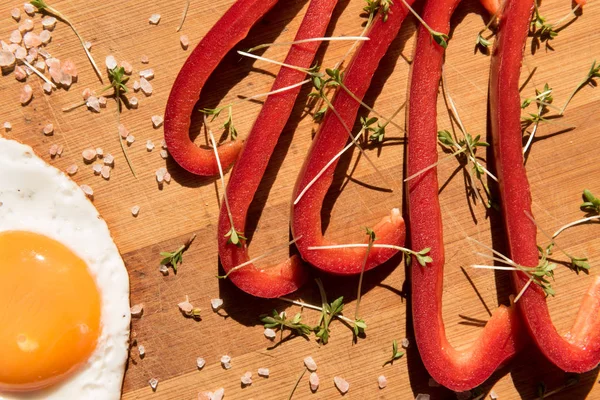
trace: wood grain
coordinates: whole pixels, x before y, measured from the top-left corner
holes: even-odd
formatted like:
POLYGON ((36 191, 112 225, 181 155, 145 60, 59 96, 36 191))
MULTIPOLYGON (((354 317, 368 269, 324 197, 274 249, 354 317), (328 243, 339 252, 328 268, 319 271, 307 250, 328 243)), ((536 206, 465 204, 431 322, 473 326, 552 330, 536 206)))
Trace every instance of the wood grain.
MULTIPOLYGON (((286 399, 303 368, 302 359, 311 354, 318 364, 322 387, 312 395, 305 374, 293 399, 339 399, 332 377, 341 375, 351 383, 347 398, 411 399, 419 393, 430 393, 433 399, 455 399, 454 393, 428 385, 428 375, 421 364, 412 335, 404 264, 399 257, 367 274, 361 312, 368 324, 367 336, 353 345, 351 331, 341 323, 333 324, 330 344, 319 347, 313 339, 294 338, 275 347, 263 336, 258 316, 275 308, 293 313, 300 310, 283 302, 250 298, 227 282, 217 280, 216 225, 221 190, 215 179, 192 176, 158 154, 163 129, 152 129, 151 115, 162 115, 171 84, 189 52, 233 1, 192 1, 182 32, 193 45, 186 51, 179 46, 180 33, 175 33, 186 1, 164 0, 148 4, 110 0, 95 2, 56 0, 51 3, 71 18, 86 40, 93 41, 92 53, 100 65, 108 53, 134 64, 134 80, 141 68, 155 69, 154 92, 149 98, 138 92, 139 109, 125 111, 120 119, 137 139, 128 150, 139 177, 130 174, 117 142, 115 106, 112 102, 98 115, 81 108, 64 114, 62 107, 80 101, 83 88, 101 88, 73 33, 59 22, 47 51, 62 60, 73 59, 79 68, 79 80, 70 90, 44 95, 37 77, 27 79, 34 89, 34 100, 24 108, 17 103, 22 85, 11 74, 0 77, 0 122, 11 121, 14 129, 4 135, 28 143, 51 164, 62 170, 74 163, 81 167, 74 180, 95 189, 95 205, 108 223, 131 276, 131 304, 144 303, 144 316, 132 322, 132 335, 147 351, 142 360, 134 347, 123 384, 123 399, 194 399, 198 392, 224 387, 227 399, 286 399), (194 233, 198 234, 177 275, 162 276, 158 270, 159 252, 174 249, 194 233), (117 158, 110 181, 105 181, 84 164, 80 153, 87 147, 100 147, 117 158), (381 365, 390 356, 392 340, 407 337, 411 342, 405 357, 382 369, 381 365), (184 318, 176 307, 186 296, 205 311, 200 322, 184 318), (153 173, 165 165, 175 180, 159 189, 153 173), (62 157, 50 159, 47 148, 54 143, 66 146, 62 157), (210 310, 210 298, 224 298, 224 309, 216 314, 210 310), (218 359, 226 353, 233 358, 231 371, 222 370, 218 359), (252 370, 255 383, 241 389, 240 376, 252 370), (55 126, 55 136, 45 137, 40 129, 51 121, 55 126), (148 17, 154 12, 163 15, 159 26, 149 26, 148 17), (377 376, 385 374, 390 384, 383 390, 377 390, 377 376), (270 367, 271 378, 257 377, 258 367, 270 367), (199 355, 208 363, 201 372, 194 366, 199 355), (160 381, 154 394, 147 381, 154 377, 160 381), (142 207, 137 219, 129 213, 133 204, 142 207), (144 146, 149 139, 158 147, 149 153, 144 146), (139 62, 142 55, 150 57, 149 66, 139 62)), ((453 160, 439 167, 447 258, 444 292, 444 320, 449 341, 458 348, 476 341, 480 328, 466 324, 462 316, 485 321, 498 303, 507 303, 510 287, 507 274, 469 269, 469 265, 480 261, 465 236, 502 248, 504 227, 497 213, 487 216, 481 204, 469 206, 463 172, 453 160)), ((599 123, 600 89, 587 86, 575 97, 562 121, 542 125, 527 162, 537 221, 547 232, 580 217, 580 196, 584 187, 600 194, 599 123), (567 126, 577 129, 558 134, 567 126)), ((334 185, 326 200, 327 234, 340 243, 362 240, 362 226, 372 226, 393 207, 402 207, 403 132, 389 128, 386 144, 368 149, 382 171, 397 189, 392 194, 370 190, 363 185, 383 186, 377 174, 354 154, 341 160, 334 185)), ((288 221, 292 188, 316 127, 299 102, 278 145, 251 211, 251 256, 288 240, 288 221)), ((527 96, 547 82, 554 88, 554 102, 560 106, 587 71, 598 52, 600 4, 591 0, 580 17, 552 40, 552 49, 526 50, 522 79, 537 66, 537 71, 522 93, 527 96)), ((489 57, 472 51, 476 35, 487 19, 481 7, 472 0, 463 2, 453 20, 454 29, 447 55, 445 72, 448 88, 469 131, 485 135, 489 57)), ((409 17, 384 60, 365 100, 384 115, 391 115, 405 100, 416 22, 409 17)), ((203 93, 199 106, 225 104, 236 98, 268 91, 277 68, 231 55, 221 64, 203 93)), ((536 384, 543 379, 550 391, 563 385, 566 376, 542 358, 532 345, 482 386, 487 391, 493 387, 501 399, 534 399, 536 384)), ((291 40, 307 6, 306 1, 283 0, 257 25, 239 48, 268 42, 291 40)), ((567 332, 591 277, 560 268, 556 278, 557 296, 548 301, 558 331, 567 332)), ((571 253, 589 256, 595 273, 600 257, 599 224, 589 224, 565 232, 559 244, 571 253)), ((361 32, 361 0, 339 2, 329 33, 333 35, 355 35, 361 32)), ((330 299, 344 294, 348 311, 355 307, 357 278, 323 277, 330 299)), ((552 398, 569 399, 600 398, 596 370, 581 376, 580 383, 552 398)), ((234 109, 235 124, 242 136, 248 132, 261 104, 245 103, 234 109)), ((7 39, 17 25, 10 17, 10 9, 22 3, 6 0, 0 6, 0 37, 7 39)), ((549 21, 556 21, 570 10, 565 0, 546 0, 541 9, 549 21)), ((348 43, 323 45, 322 64, 331 65, 345 53, 348 43)), ((318 293, 313 283, 292 296, 318 305, 318 293)), ((438 122, 440 129, 450 129, 449 117, 440 98, 438 122)), ((267 49, 264 56, 281 60, 287 51, 283 46, 267 49)), ((304 309, 303 318, 313 325, 319 314, 304 309)), ((282 249, 265 261, 280 261, 287 253, 282 249)), ((395 122, 404 125, 404 115, 399 115, 395 122)), ((41 29, 40 18, 35 16, 36 30, 41 29)), ((196 142, 205 144, 202 134, 196 142)))

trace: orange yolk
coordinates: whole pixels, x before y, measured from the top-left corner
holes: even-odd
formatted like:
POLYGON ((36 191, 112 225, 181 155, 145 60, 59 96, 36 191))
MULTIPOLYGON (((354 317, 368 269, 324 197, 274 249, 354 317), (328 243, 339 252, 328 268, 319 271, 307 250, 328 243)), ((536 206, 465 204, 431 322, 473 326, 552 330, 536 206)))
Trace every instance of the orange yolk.
POLYGON ((34 233, 21 231, 0 232, 0 391, 29 391, 44 388, 61 381, 85 363, 95 348, 100 329, 100 294, 85 262, 61 243, 45 236, 34 233))

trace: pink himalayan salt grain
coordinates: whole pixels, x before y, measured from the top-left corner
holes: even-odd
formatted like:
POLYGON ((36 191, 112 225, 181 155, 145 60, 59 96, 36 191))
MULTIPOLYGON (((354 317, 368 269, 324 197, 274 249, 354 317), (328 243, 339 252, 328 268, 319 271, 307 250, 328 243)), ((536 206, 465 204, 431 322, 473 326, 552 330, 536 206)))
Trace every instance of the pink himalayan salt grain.
POLYGON ((241 378, 241 382, 243 386, 248 386, 252 384, 252 372, 248 371, 244 373, 244 374, 241 378))
POLYGON ((160 21, 161 17, 161 15, 159 14, 152 14, 149 19, 149 23, 153 25, 158 25, 160 21))
POLYGON ((140 211, 140 207, 136 205, 131 208, 131 212, 134 217, 136 217, 138 216, 140 211))
POLYGON ((23 88, 20 95, 20 101, 22 105, 26 105, 30 102, 33 97, 33 92, 31 87, 29 84, 25 84, 23 88))
POLYGON ((105 64, 108 70, 112 70, 117 67, 117 62, 113 55, 108 55, 105 60, 105 64))
POLYGON ((16 66, 14 71, 15 79, 19 81, 23 81, 27 78, 27 74, 25 70, 25 69, 20 66, 16 66))
POLYGON ((40 46, 42 43, 41 39, 40 39, 39 35, 36 34, 32 32, 27 32, 23 37, 23 42, 25 46, 27 49, 40 46))
POLYGON ((142 55, 140 59, 142 64, 147 64, 149 63, 149 59, 147 55, 142 55))
POLYGON ((39 49, 38 50, 38 54, 42 56, 45 60, 52 58, 52 57, 45 49, 41 48, 39 49))
POLYGON ((57 155, 61 156, 63 152, 64 148, 63 145, 60 145, 58 146, 57 155))
POLYGON ((154 70, 152 69, 146 69, 139 72, 139 76, 144 78, 148 80, 152 80, 154 77, 154 70))
POLYGON ((35 12, 35 8, 32 4, 28 3, 24 3, 23 6, 25 13, 29 15, 30 16, 34 16, 35 12))
POLYGON ((137 109, 139 103, 137 97, 133 96, 129 99, 129 104, 131 108, 136 109, 137 109))
POLYGON ((82 156, 85 162, 88 163, 93 162, 91 161, 95 160, 97 155, 95 149, 91 148, 87 149, 86 149, 82 152, 82 156))
POLYGON ((16 22, 20 21, 21 17, 21 13, 19 9, 17 8, 13 8, 11 11, 11 16, 16 22))
POLYGON ((126 127, 122 124, 119 124, 118 127, 118 131, 121 137, 121 138, 126 139, 129 134, 129 132, 126 127))
POLYGON ((85 193, 87 197, 92 198, 94 193, 91 187, 87 185, 84 184, 80 186, 80 187, 84 193, 85 193))
POLYGON ((166 183, 170 183, 171 179, 171 174, 167 172, 164 176, 164 180, 166 183))
POLYGON ((28 54, 26 49, 24 47, 18 46, 20 47, 17 47, 14 54, 16 59, 21 60, 25 59, 26 58, 28 54))
POLYGON ((77 173, 78 170, 78 166, 74 164, 73 164, 66 168, 67 175, 68 173, 71 176, 77 173))
POLYGON ((60 83, 63 87, 67 89, 72 85, 73 81, 73 77, 68 73, 61 70, 60 83))
POLYGON ((62 77, 62 71, 58 68, 53 67, 49 67, 48 71, 54 83, 59 84, 62 77))
POLYGON ((131 64, 129 62, 125 61, 121 61, 120 65, 124 68, 124 70, 125 74, 130 75, 131 75, 133 68, 131 64))
POLYGON ((40 72, 45 72, 46 66, 46 65, 43 61, 39 61, 35 63, 34 67, 40 72))
POLYGON ((270 374, 270 372, 268 368, 258 368, 258 375, 262 377, 268 378, 270 374))
POLYGON ((150 82, 149 82, 143 77, 141 78, 140 79, 140 87, 142 91, 146 96, 150 96, 152 94, 153 90, 153 88, 150 82))
POLYGON ((14 66, 16 61, 15 55, 11 53, 13 52, 1 50, 3 51, 0 51, 0 67, 3 68, 10 68, 14 66))
POLYGON ((50 124, 45 125, 43 129, 43 134, 47 136, 49 136, 53 135, 54 131, 54 129, 53 124, 49 123, 50 124))
POLYGON ((99 96, 101 97, 98 97, 98 102, 101 108, 106 108, 107 104, 107 98, 103 96, 99 96))
POLYGON ((9 37, 9 39, 10 43, 19 44, 20 44, 22 40, 22 36, 20 31, 19 30, 15 30, 13 31, 12 31, 9 37))
POLYGON ((98 98, 95 96, 91 96, 87 99, 86 104, 86 106, 91 110, 98 113, 100 112, 100 106, 98 98))
POLYGON ((317 370, 317 365, 313 358, 310 356, 308 356, 303 360, 306 367, 309 371, 313 372, 317 370))
POLYGON ((59 59, 52 57, 45 59, 46 65, 50 68, 54 68, 60 70, 61 68, 61 63, 59 59))
POLYGON ((158 115, 155 115, 151 117, 152 122, 155 129, 161 127, 164 121, 163 117, 158 115))
POLYGON ((50 83, 46 82, 42 85, 44 91, 46 94, 50 94, 52 91, 52 85, 50 83))
POLYGON ((135 137, 131 134, 127 136, 126 141, 128 145, 130 145, 134 143, 135 139, 135 137))
POLYGON ((47 16, 42 19, 42 25, 44 29, 45 30, 52 31, 54 28, 56 24, 57 20, 55 17, 51 16, 47 16))
POLYGON ((96 163, 92 166, 92 169, 95 175, 100 175, 100 174, 102 171, 102 164, 96 163))
POLYGON ((111 154, 107 154, 104 158, 103 160, 105 165, 113 166, 114 164, 114 158, 111 154))
POLYGON ((350 386, 348 382, 342 378, 337 376, 335 377, 334 378, 334 383, 336 387, 340 392, 342 394, 344 394, 348 392, 350 386))
POLYGON ((12 130, 12 124, 10 122, 6 121, 7 122, 4 122, 3 126, 5 131, 8 132, 12 130))
POLYGON ((49 148, 49 154, 52 158, 56 156, 58 151, 58 145, 56 144, 52 144, 49 148))
POLYGON ((380 389, 384 389, 387 385, 388 383, 386 378, 384 375, 380 375, 378 378, 378 385, 380 389))
POLYGON ((180 43, 183 49, 186 51, 189 45, 189 39, 187 35, 181 35, 180 38, 180 43))
POLYGON ((101 167, 101 174, 104 179, 107 180, 110 178, 110 174, 111 170, 110 166, 105 165, 101 167))
POLYGON ((139 91, 140 87, 140 82, 137 80, 135 80, 133 84, 133 88, 135 92, 139 91))
POLYGON ((163 159, 167 159, 168 157, 168 151, 163 149, 163 150, 160 151, 160 155, 163 159))
POLYGON ((92 94, 93 93, 91 89, 89 88, 85 88, 82 93, 82 98, 85 100, 87 100, 92 94))
POLYGON ((319 378, 316 372, 312 372, 309 377, 309 382, 310 388, 312 392, 316 392, 318 389, 320 383, 319 378))
POLYGON ((91 50, 92 46, 93 46, 92 42, 86 41, 84 44, 85 47, 88 51, 91 50))
POLYGON ((41 40, 42 44, 46 45, 47 44, 51 41, 52 37, 51 33, 47 30, 43 30, 39 35, 39 39, 41 40))
POLYGON ((62 64, 61 68, 63 72, 64 72, 68 74, 73 78, 77 78, 78 74, 77 69, 75 63, 71 60, 65 60, 62 64))
POLYGON ((102 158, 104 154, 102 148, 99 147, 95 149, 96 153, 96 155, 100 158, 102 158))
POLYGON ((146 147, 147 151, 150 152, 154 149, 155 146, 154 145, 152 141, 151 140, 147 140, 146 147))
POLYGON ((34 26, 33 21, 30 19, 25 19, 18 27, 19 31, 22 33, 28 32, 33 30, 34 26))
POLYGON ((136 304, 130 308, 130 312, 132 317, 139 318, 142 316, 143 312, 143 304, 136 304))
POLYGON ((157 182, 161 184, 164 180, 164 178, 167 173, 167 172, 166 168, 162 167, 155 172, 157 182))

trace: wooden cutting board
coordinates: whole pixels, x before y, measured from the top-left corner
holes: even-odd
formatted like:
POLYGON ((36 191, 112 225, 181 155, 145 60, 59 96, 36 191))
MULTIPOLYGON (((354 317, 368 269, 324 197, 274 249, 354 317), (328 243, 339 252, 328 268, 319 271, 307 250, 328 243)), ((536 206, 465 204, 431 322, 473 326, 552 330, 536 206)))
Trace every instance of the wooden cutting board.
MULTIPOLYGON (((455 399, 453 392, 429 385, 429 376, 421 364, 411 328, 405 266, 399 257, 366 275, 361 312, 368 325, 366 337, 353 344, 351 330, 338 321, 333 324, 330 343, 324 346, 301 338, 272 343, 264 337, 259 315, 275 309, 293 314, 301 309, 278 300, 267 301, 249 297, 226 281, 218 281, 216 226, 221 190, 218 180, 193 176, 159 155, 163 128, 153 129, 151 116, 163 114, 170 87, 189 52, 234 1, 193 0, 181 33, 176 32, 186 1, 174 0, 146 3, 109 0, 94 2, 56 0, 50 3, 72 19, 85 39, 93 43, 92 53, 101 66, 109 53, 134 65, 130 87, 141 69, 154 68, 153 94, 129 93, 139 98, 139 109, 124 111, 120 120, 137 139, 127 150, 138 176, 132 177, 118 145, 115 105, 111 100, 99 114, 80 108, 65 114, 61 108, 80 101, 83 88, 101 88, 72 31, 59 22, 47 51, 62 60, 73 59, 79 70, 79 81, 68 90, 44 95, 38 77, 27 79, 34 91, 34 100, 23 108, 18 101, 22 86, 12 74, 0 77, 0 122, 11 121, 14 129, 4 135, 28 143, 51 164, 62 170, 75 163, 80 170, 72 179, 95 189, 94 203, 107 222, 129 270, 131 285, 131 304, 144 303, 144 317, 132 321, 132 337, 147 350, 143 360, 133 347, 122 390, 124 399, 194 399, 199 392, 225 387, 226 399, 287 399, 303 367, 302 359, 310 354, 317 362, 321 385, 316 395, 309 392, 308 375, 302 377, 293 399, 340 399, 332 377, 343 376, 351 385, 345 398, 411 399, 419 393, 429 393, 432 399, 455 399), (83 165, 82 150, 96 146, 115 156, 115 166, 109 181, 94 175, 90 165, 83 165), (174 250, 194 233, 198 236, 184 256, 178 275, 159 273, 160 252, 174 250), (381 366, 390 356, 392 340, 407 337, 410 343, 405 356, 391 365, 381 366), (176 305, 187 297, 204 312, 200 322, 182 317, 176 305), (166 166, 174 180, 159 188, 154 171, 166 166), (47 151, 53 143, 65 146, 62 156, 51 159, 47 151), (247 371, 253 371, 254 384, 242 389, 239 378, 247 371), (211 298, 223 298, 225 307, 216 314, 210 308, 211 298), (232 356, 233 369, 225 371, 218 361, 225 354, 232 356), (377 389, 377 377, 383 373, 390 384, 383 390, 377 389), (44 136, 41 128, 49 122, 55 125, 54 136, 44 136), (180 47, 180 34, 188 35, 191 45, 187 51, 180 47), (256 376, 258 367, 270 368, 271 376, 267 379, 256 376), (152 13, 162 14, 158 27, 149 24, 148 19, 152 13), (196 367, 196 357, 204 357, 207 364, 200 372, 196 367), (160 381, 154 394, 147 381, 152 377, 160 381), (142 208, 136 219, 129 210, 136 204, 142 208), (147 152, 146 140, 152 140, 157 148, 147 152), (141 64, 142 55, 149 56, 149 65, 141 64)), ((465 238, 469 236, 488 244, 503 237, 503 226, 495 213, 490 219, 480 203, 473 204, 467 196, 463 171, 454 159, 439 166, 447 261, 444 290, 444 320, 450 344, 462 349, 477 340, 482 326, 468 321, 486 320, 499 303, 507 303, 511 291, 508 274, 473 269, 468 266, 481 261, 465 238)), ((600 195, 600 89, 587 86, 576 95, 564 118, 553 124, 541 124, 527 163, 537 221, 547 232, 582 216, 579 206, 584 187, 600 195)), ((373 226, 394 207, 403 207, 404 132, 388 128, 388 141, 367 151, 396 190, 392 193, 369 190, 365 185, 385 185, 369 165, 354 155, 343 159, 325 206, 329 215, 326 235, 343 244, 363 240, 362 226, 373 226)), ((316 127, 299 101, 285 130, 250 212, 251 256, 288 241, 288 221, 292 188, 316 127)), ((598 53, 600 4, 591 0, 580 17, 551 42, 552 48, 527 46, 522 79, 538 68, 522 93, 525 98, 548 82, 554 89, 555 104, 561 105, 588 70, 598 53)), ((475 38, 488 18, 477 2, 468 0, 461 5, 453 19, 454 30, 447 54, 445 73, 447 87, 469 132, 485 135, 489 56, 474 51, 475 38)), ((413 51, 416 20, 409 17, 380 67, 365 101, 388 117, 406 100, 409 64, 413 51)), ((532 344, 525 351, 481 386, 486 392, 493 388, 501 399, 536 398, 537 383, 544 381, 549 391, 562 387, 566 376, 542 358, 532 344)), ((238 98, 268 91, 278 68, 232 55, 220 65, 203 94, 200 106, 214 107, 238 98)), ((307 1, 282 0, 252 31, 239 48, 276 41, 291 41, 307 7, 307 1)), ((558 331, 567 332, 592 276, 577 275, 561 266, 555 279, 556 296, 548 301, 558 331)), ((566 231, 559 244, 573 254, 589 256, 593 276, 600 267, 600 225, 590 224, 566 231)), ((363 0, 340 1, 329 29, 329 35, 358 35, 361 30, 363 0)), ((343 295, 349 313, 355 306, 357 278, 324 277, 324 284, 330 299, 343 295)), ((552 397, 564 399, 600 398, 596 370, 582 375, 578 384, 552 397)), ((234 108, 234 123, 244 138, 261 107, 260 102, 247 102, 234 108)), ((10 17, 10 9, 23 3, 7 0, 0 5, 0 37, 6 40, 17 25, 10 17)), ((546 0, 540 10, 551 22, 568 13, 570 4, 563 0, 546 0)), ((331 65, 343 55, 349 44, 340 42, 323 46, 322 65, 331 65)), ((289 297, 315 304, 320 302, 316 285, 312 283, 289 297)), ((450 129, 449 117, 440 98, 439 129, 450 129)), ((274 46, 263 55, 282 61, 288 49, 274 46)), ((269 256, 264 265, 282 260, 288 253, 282 249, 269 256)), ((314 325, 319 314, 305 308, 302 319, 314 325)), ((37 32, 41 29, 39 14, 34 19, 37 32)), ((395 121, 404 126, 403 111, 395 121)))

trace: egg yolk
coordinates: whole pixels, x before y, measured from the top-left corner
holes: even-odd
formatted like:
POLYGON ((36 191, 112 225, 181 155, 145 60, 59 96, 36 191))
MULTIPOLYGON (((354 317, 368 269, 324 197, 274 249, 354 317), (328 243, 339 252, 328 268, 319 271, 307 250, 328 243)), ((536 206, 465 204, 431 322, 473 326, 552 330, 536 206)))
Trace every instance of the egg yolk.
POLYGON ((63 380, 85 363, 95 348, 100 329, 100 293, 84 261, 58 241, 36 233, 21 231, 0 232, 0 391, 33 391, 50 386, 63 380))

